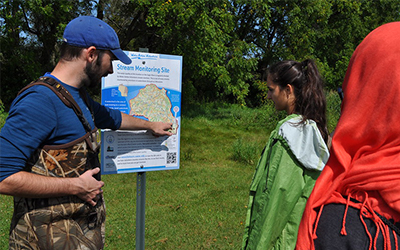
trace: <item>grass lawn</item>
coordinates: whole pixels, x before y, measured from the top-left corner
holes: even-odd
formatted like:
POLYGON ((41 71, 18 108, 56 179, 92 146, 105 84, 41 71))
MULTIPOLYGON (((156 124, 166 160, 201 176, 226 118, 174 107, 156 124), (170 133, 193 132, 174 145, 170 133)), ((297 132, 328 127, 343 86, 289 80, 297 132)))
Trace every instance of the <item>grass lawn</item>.
MULTIPOLYGON (((263 133, 261 128, 249 130, 240 125, 232 126, 229 113, 224 118, 210 119, 207 115, 183 119, 181 131, 181 164, 179 170, 148 172, 146 176, 146 222, 145 241, 146 249, 239 249, 244 228, 245 214, 248 196, 248 189, 255 165, 250 165, 243 161, 234 160, 234 144, 240 138, 245 138, 251 145, 258 144, 258 151, 261 151, 268 136, 267 132, 263 133)), ((136 181, 136 174, 115 175, 103 176, 106 183, 105 192, 105 198, 107 202, 107 222, 106 249, 134 249, 135 243, 136 181)), ((248 160, 254 162, 258 157, 256 152, 254 160, 248 160)))

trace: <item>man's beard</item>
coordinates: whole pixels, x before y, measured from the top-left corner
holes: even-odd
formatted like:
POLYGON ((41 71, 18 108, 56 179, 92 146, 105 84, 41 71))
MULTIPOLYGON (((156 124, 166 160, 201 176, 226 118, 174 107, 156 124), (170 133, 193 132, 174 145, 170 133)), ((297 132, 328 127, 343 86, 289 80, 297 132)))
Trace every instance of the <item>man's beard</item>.
POLYGON ((102 73, 101 75, 100 68, 101 62, 101 58, 97 58, 96 62, 95 62, 91 64, 87 64, 84 71, 86 73, 87 77, 87 78, 83 80, 83 86, 85 86, 87 88, 91 88, 95 87, 101 83, 102 73))

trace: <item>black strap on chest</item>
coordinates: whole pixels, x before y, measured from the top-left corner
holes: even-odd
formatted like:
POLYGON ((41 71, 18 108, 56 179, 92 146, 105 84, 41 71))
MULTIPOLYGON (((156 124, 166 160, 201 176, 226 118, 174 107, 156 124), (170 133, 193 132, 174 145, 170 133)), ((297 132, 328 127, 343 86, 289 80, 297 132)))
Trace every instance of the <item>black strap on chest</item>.
MULTIPOLYGON (((41 85, 49 87, 61 100, 67 107, 72 108, 75 113, 83 125, 86 131, 89 132, 92 130, 88 121, 84 116, 82 111, 72 96, 65 87, 62 86, 58 81, 53 78, 49 77, 41 77, 37 80, 32 82, 19 91, 18 96, 27 89, 35 85, 41 85)), ((80 94, 85 103, 89 109, 93 119, 93 113, 87 98, 87 94, 84 89, 80 88, 80 94)))

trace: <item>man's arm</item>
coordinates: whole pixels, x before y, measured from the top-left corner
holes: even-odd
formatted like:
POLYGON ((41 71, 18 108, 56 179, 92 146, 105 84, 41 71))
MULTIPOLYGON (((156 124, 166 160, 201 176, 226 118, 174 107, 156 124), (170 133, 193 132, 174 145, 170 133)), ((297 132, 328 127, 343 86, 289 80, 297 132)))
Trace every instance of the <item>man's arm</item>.
POLYGON ((172 133, 168 131, 172 128, 172 123, 156 122, 152 122, 137 118, 121 112, 122 116, 122 120, 121 125, 119 129, 122 130, 150 130, 152 131, 154 135, 160 136, 167 135, 171 137, 172 133))
POLYGON ((0 182, 0 194, 31 198, 46 198, 70 195, 75 195, 84 201, 87 202, 93 206, 97 204, 97 196, 103 193, 101 188, 104 186, 104 182, 96 180, 93 176, 100 171, 99 167, 94 169, 89 170, 80 176, 75 178, 60 178, 43 176, 23 171, 18 172, 8 177, 0 182))

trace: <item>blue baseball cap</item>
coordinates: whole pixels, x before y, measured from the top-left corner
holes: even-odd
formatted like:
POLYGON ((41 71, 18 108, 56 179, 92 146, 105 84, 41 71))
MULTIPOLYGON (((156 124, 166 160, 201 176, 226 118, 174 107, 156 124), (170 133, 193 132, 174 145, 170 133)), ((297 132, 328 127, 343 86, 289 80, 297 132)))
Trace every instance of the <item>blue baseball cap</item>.
POLYGON ((104 50, 108 50, 112 52, 120 61, 126 64, 131 64, 131 59, 121 50, 119 40, 117 35, 113 28, 103 21, 97 18, 90 16, 81 16, 76 18, 69 22, 64 31, 63 38, 67 44, 79 47, 87 48, 94 45, 97 49, 104 50))

